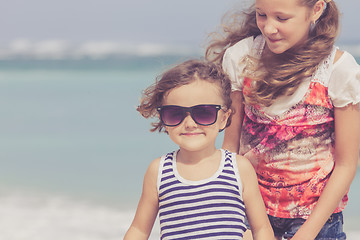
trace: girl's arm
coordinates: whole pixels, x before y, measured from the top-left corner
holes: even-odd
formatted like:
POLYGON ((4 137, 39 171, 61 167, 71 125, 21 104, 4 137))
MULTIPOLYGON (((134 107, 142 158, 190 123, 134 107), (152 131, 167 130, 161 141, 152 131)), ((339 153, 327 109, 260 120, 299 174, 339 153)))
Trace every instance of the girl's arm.
POLYGON ((239 91, 235 91, 231 93, 232 105, 232 111, 233 109, 234 113, 232 116, 231 125, 225 129, 225 131, 223 143, 222 148, 237 153, 239 152, 240 135, 244 114, 244 107, 242 97, 242 92, 239 91))
POLYGON ((359 154, 360 136, 360 117, 359 104, 353 105, 351 104, 342 108, 335 108, 335 167, 323 192, 320 197, 316 206, 307 220, 292 239, 294 240, 299 239, 299 240, 314 239, 335 209, 343 197, 347 192, 356 173, 359 154))
POLYGON ((243 199, 245 206, 246 215, 250 225, 252 234, 254 240, 260 239, 261 240, 275 239, 274 236, 273 230, 271 226, 266 212, 264 203, 258 186, 258 182, 256 174, 254 169, 250 162, 244 157, 237 155, 237 161, 238 167, 243 188, 243 199))
POLYGON ((124 240, 131 240, 135 239, 137 240, 148 239, 158 212, 158 203, 157 180, 158 170, 160 159, 156 159, 151 163, 146 172, 144 177, 143 184, 143 189, 142 193, 136 212, 134 219, 130 227, 125 235, 124 240))

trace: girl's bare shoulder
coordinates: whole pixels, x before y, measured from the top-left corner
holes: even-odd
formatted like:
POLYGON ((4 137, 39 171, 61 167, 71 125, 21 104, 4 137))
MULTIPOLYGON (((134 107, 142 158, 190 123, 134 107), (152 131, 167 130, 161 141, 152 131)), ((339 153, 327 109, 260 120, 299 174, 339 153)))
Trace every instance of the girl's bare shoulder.
POLYGON ((156 158, 150 163, 147 169, 145 174, 145 178, 144 179, 149 181, 149 180, 155 183, 156 182, 159 170, 160 162, 161 162, 161 158, 156 158))
POLYGON ((344 51, 342 51, 338 49, 337 49, 335 54, 334 63, 336 63, 341 57, 344 53, 344 51))
POLYGON ((245 157, 241 155, 236 155, 237 164, 239 171, 241 175, 250 173, 249 172, 249 171, 252 172, 254 171, 254 169, 250 161, 245 157))
POLYGON ((154 159, 149 165, 148 170, 152 172, 155 171, 157 174, 157 170, 158 171, 161 160, 161 157, 154 159))

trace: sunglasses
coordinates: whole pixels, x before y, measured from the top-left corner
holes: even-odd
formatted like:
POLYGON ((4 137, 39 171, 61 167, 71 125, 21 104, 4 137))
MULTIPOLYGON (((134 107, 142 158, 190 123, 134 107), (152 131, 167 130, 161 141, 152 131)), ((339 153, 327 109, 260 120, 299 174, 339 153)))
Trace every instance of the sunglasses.
POLYGON ((159 113, 161 122, 166 126, 172 127, 177 126, 182 123, 185 118, 187 117, 187 113, 189 113, 194 121, 199 125, 206 126, 214 124, 217 120, 217 114, 220 109, 222 109, 220 105, 207 104, 199 105, 189 107, 185 107, 174 105, 167 105, 156 108, 159 113))

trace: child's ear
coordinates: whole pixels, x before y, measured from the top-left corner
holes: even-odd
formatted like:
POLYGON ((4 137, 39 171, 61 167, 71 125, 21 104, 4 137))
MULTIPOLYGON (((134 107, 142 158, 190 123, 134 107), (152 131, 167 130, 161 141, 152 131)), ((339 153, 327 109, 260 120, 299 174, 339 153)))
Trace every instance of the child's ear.
MULTIPOLYGON (((163 128, 165 133, 168 134, 168 130, 167 126, 163 125, 162 126, 163 128)), ((156 116, 158 117, 159 121, 162 121, 160 120, 160 116, 159 112, 156 112, 156 116)))
POLYGON ((320 1, 317 1, 312 10, 311 19, 314 24, 321 16, 324 10, 325 6, 325 2, 322 0, 318 0, 320 1))
POLYGON ((227 122, 231 114, 231 109, 228 109, 222 116, 220 130, 220 132, 224 130, 226 128, 227 122))

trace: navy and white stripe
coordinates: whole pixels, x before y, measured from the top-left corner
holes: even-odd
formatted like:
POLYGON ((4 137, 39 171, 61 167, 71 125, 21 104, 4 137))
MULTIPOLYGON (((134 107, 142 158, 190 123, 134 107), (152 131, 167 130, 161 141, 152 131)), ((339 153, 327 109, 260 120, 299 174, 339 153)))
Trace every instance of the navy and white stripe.
POLYGON ((245 207, 242 198, 242 188, 239 174, 237 168, 235 155, 222 149, 222 160, 218 172, 212 178, 201 181, 188 181, 180 177, 176 170, 176 152, 170 153, 163 157, 161 161, 158 180, 159 200, 159 215, 161 231, 161 239, 241 239, 246 228, 244 223, 245 211, 245 207))

